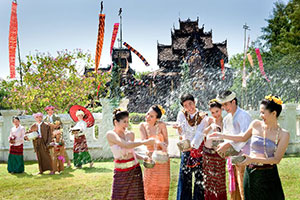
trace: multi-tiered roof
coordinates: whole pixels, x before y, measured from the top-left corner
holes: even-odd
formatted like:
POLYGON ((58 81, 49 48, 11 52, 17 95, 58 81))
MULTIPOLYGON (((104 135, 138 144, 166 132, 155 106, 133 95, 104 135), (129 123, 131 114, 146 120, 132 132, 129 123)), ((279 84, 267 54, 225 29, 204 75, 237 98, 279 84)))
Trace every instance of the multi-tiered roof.
POLYGON ((185 21, 181 21, 179 18, 179 29, 175 29, 171 30, 171 45, 157 44, 158 54, 158 64, 160 68, 164 68, 170 70, 176 70, 180 62, 184 59, 188 62, 188 58, 196 54, 200 57, 201 62, 199 63, 203 66, 208 66, 215 67, 220 65, 220 60, 224 59, 225 64, 228 60, 227 47, 227 40, 221 43, 213 43, 212 38, 212 31, 204 32, 204 25, 200 29, 198 25, 199 19, 192 21, 189 19, 185 21))

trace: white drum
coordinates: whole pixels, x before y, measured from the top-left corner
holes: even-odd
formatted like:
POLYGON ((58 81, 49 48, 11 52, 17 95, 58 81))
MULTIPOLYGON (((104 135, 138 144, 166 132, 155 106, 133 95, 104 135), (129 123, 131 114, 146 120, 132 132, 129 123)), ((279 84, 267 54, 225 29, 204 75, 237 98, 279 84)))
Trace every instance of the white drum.
POLYGON ((38 138, 39 135, 38 132, 32 132, 30 133, 25 135, 25 137, 26 135, 29 140, 33 140, 37 138, 38 138))

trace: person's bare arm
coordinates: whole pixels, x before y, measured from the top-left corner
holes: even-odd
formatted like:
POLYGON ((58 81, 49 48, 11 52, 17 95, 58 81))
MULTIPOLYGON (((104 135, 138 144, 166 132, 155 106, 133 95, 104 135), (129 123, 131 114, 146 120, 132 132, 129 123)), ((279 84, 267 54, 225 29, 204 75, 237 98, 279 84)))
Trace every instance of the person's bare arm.
POLYGON ((110 145, 116 144, 117 145, 123 148, 130 149, 146 144, 153 145, 155 140, 151 138, 143 141, 136 142, 130 141, 126 141, 120 138, 116 133, 112 132, 108 132, 106 135, 108 141, 110 145))
POLYGON ((142 123, 140 123, 139 127, 141 138, 141 140, 146 140, 148 138, 147 135, 146 129, 144 124, 142 123))
POLYGON ((213 124, 213 120, 212 117, 209 117, 208 120, 208 126, 203 130, 203 134, 206 135, 212 130, 213 130, 213 127, 211 125, 213 124))
MULTIPOLYGON (((128 132, 130 133, 127 133, 125 137, 126 137, 129 141, 134 142, 135 138, 135 136, 133 132, 128 132)), ((147 160, 150 158, 146 155, 142 155, 135 153, 137 159, 142 160, 147 160)))
POLYGON ((215 132, 210 135, 210 137, 215 137, 219 139, 226 139, 231 140, 237 142, 245 142, 249 140, 251 138, 252 134, 253 126, 256 126, 258 122, 259 123, 261 122, 257 120, 256 120, 254 121, 253 121, 250 125, 248 129, 245 133, 238 135, 222 134, 224 133, 215 132))
POLYGON ((164 142, 167 146, 168 144, 168 136, 167 127, 165 123, 163 122, 161 122, 160 125, 160 129, 163 135, 164 139, 164 142))

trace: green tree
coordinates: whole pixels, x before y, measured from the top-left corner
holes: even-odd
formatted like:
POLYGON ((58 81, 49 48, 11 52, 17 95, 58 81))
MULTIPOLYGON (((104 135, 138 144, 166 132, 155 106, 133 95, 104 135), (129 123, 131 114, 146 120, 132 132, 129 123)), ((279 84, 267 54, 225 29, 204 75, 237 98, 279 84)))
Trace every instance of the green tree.
POLYGON ((263 35, 260 37, 266 41, 266 46, 273 52, 280 53, 285 55, 300 51, 300 0, 291 0, 286 5, 281 2, 276 2, 274 5, 273 12, 269 19, 267 19, 268 25, 262 28, 263 35))
POLYGON ((281 2, 275 2, 272 14, 269 19, 265 20, 268 22, 267 26, 262 28, 262 36, 257 39, 251 46, 248 51, 252 56, 255 68, 250 67, 249 62, 246 60, 246 67, 247 75, 251 74, 247 80, 247 88, 242 88, 242 71, 244 54, 240 53, 233 56, 230 60, 231 67, 236 69, 234 84, 232 89, 239 93, 244 94, 242 99, 244 104, 250 104, 251 107, 257 107, 260 100, 266 95, 271 93, 281 96, 284 102, 300 102, 300 96, 299 98, 300 88, 299 84, 300 76, 300 16, 300 0, 291 0, 286 5, 281 2), (269 82, 262 76, 258 66, 258 62, 256 58, 255 48, 259 48, 262 56, 265 71, 267 76, 271 81, 269 82))
POLYGON ((5 96, 0 104, 4 107, 11 107, 14 109, 21 109, 31 113, 42 111, 44 107, 50 104, 54 106, 61 112, 67 111, 70 106, 76 104, 84 105, 88 103, 90 98, 95 98, 98 84, 100 83, 100 94, 102 94, 105 89, 105 84, 109 79, 109 73, 96 74, 93 72, 81 76, 76 68, 78 61, 87 68, 94 65, 90 53, 84 53, 80 50, 76 50, 72 52, 66 50, 58 52, 56 57, 51 56, 50 54, 41 53, 37 52, 35 55, 26 56, 26 62, 22 62, 22 70, 24 74, 23 79, 23 86, 17 80, 11 81, 2 81, 1 88, 5 88, 5 96))

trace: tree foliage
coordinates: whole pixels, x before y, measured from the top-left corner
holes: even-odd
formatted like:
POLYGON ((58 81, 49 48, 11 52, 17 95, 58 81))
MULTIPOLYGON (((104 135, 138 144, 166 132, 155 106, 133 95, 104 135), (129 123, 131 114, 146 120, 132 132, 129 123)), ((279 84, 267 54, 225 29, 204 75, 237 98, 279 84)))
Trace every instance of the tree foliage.
POLYGON ((85 75, 80 75, 77 67, 79 62, 85 67, 90 67, 94 65, 93 61, 89 53, 84 53, 80 50, 76 50, 72 52, 65 50, 57 53, 57 56, 54 57, 49 54, 41 53, 38 52, 34 55, 30 55, 26 56, 26 62, 21 63, 22 70, 24 74, 23 79, 23 84, 21 85, 19 80, 7 81, 3 80, 1 83, 1 89, 4 90, 5 95, 3 98, 1 103, 2 107, 25 110, 29 113, 39 112, 43 110, 46 105, 54 105, 58 111, 63 112, 67 111, 70 106, 75 104, 84 105, 88 103, 90 99, 96 98, 97 87, 100 82, 100 94, 105 94, 105 84, 109 79, 110 74, 106 73, 98 74, 91 72, 85 75))
POLYGON ((242 95, 242 104, 255 108, 259 105, 258 102, 268 94, 275 94, 281 97, 286 102, 299 102, 300 100, 299 94, 300 90, 299 82, 300 78, 300 28, 300 0, 291 0, 286 5, 281 2, 275 2, 272 14, 269 19, 265 20, 268 22, 267 26, 262 28, 263 33, 250 47, 248 51, 252 56, 254 63, 254 68, 252 68, 246 58, 246 69, 248 77, 246 88, 242 88, 242 74, 244 53, 240 53, 233 56, 230 60, 231 67, 236 69, 234 84, 232 89, 242 95), (271 81, 269 82, 262 76, 258 66, 258 62, 256 57, 255 48, 259 48, 262 56, 265 71, 267 76, 271 81))
POLYGON ((260 37, 265 40, 267 45, 273 53, 276 52, 284 54, 288 54, 300 51, 300 0, 291 0, 286 5, 281 2, 276 2, 274 5, 273 12, 269 19, 267 19, 268 25, 262 28, 263 35, 260 37))

